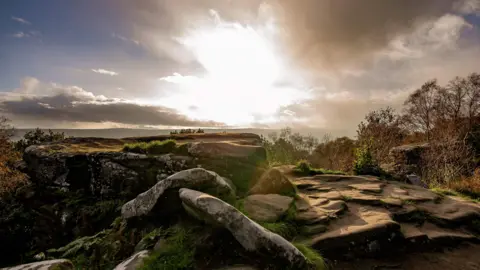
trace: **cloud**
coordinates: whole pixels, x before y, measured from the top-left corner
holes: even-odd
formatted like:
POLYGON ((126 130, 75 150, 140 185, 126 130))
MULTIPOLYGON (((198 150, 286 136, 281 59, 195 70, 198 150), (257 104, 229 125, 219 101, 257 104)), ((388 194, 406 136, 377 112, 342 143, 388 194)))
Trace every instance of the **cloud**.
POLYGON ((15 38, 24 38, 37 37, 41 36, 41 33, 38 31, 32 31, 24 32, 20 31, 12 35, 15 38))
POLYGON ((22 24, 29 25, 31 25, 31 22, 30 22, 25 19, 18 17, 12 16, 11 19, 18 22, 22 24))
POLYGON ((91 69, 93 72, 106 75, 115 76, 120 75, 116 72, 103 69, 91 69))
POLYGON ((119 124, 132 125, 139 127, 148 125, 157 126, 220 126, 222 124, 211 121, 199 121, 190 119, 167 107, 150 105, 142 105, 126 100, 106 97, 101 95, 96 95, 77 86, 65 86, 53 83, 46 84, 41 82, 34 78, 25 78, 21 87, 10 92, 0 95, 0 111, 5 114, 12 117, 12 121, 21 123, 28 122, 35 123, 37 120, 43 123, 47 122, 51 125, 60 122, 70 122, 101 123, 110 122, 119 124))
POLYGON ((132 42, 136 44, 136 45, 140 45, 140 42, 138 40, 130 39, 124 36, 114 33, 113 34, 112 32, 111 37, 119 39, 125 42, 132 42))

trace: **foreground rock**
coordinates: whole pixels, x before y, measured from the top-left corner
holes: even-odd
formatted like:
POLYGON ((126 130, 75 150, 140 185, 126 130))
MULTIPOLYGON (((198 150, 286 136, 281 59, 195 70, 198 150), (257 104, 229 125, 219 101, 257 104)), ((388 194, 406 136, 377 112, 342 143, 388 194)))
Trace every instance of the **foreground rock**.
POLYGON ((257 221, 268 222, 276 222, 281 216, 285 215, 291 204, 293 200, 293 198, 276 194, 269 194, 263 195, 251 195, 247 197, 244 201, 244 208, 248 215, 248 216, 257 221))
POLYGON ((330 257, 349 257, 361 254, 376 254, 406 247, 415 242, 415 248, 422 247, 426 248, 465 241, 479 241, 478 234, 478 224, 480 224, 480 204, 455 197, 441 195, 421 187, 394 181, 385 181, 373 177, 357 176, 320 175, 309 177, 295 177, 290 174, 290 179, 298 189, 295 220, 300 227, 300 234, 312 246, 323 254, 330 257))
MULTIPOLYGON (((140 194, 134 199, 126 203, 122 208, 122 217, 127 219, 129 218, 148 215, 157 204, 160 197, 169 189, 188 188, 193 188, 205 190, 209 189, 214 191, 215 194, 221 196, 233 196, 235 192, 233 187, 223 178, 214 172, 199 168, 195 168, 179 172, 159 181, 157 184, 145 192, 140 194)), ((170 206, 164 205, 165 208, 170 206)))
POLYGON ((261 253, 267 252, 267 255, 274 257, 300 269, 307 266, 306 259, 301 252, 290 243, 282 237, 267 230, 251 220, 240 212, 235 208, 219 199, 204 193, 184 188, 180 190, 180 197, 188 211, 192 213, 197 217, 217 224, 229 230, 241 245, 248 251, 255 251, 261 253))
POLYGON ((37 262, 16 266, 15 267, 3 268, 1 269, 8 270, 68 270, 72 269, 71 270, 75 269, 73 265, 69 260, 60 259, 58 260, 52 260, 37 262))
POLYGON ((291 195, 295 193, 295 188, 286 175, 282 172, 282 168, 271 168, 263 174, 254 186, 250 189, 249 194, 274 194, 291 195))

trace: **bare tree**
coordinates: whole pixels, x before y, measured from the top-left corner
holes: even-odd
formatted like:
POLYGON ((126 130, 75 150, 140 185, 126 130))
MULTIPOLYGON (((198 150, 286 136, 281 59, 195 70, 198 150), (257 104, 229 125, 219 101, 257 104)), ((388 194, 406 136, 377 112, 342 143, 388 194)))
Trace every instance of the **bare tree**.
POLYGON ((414 92, 408 97, 404 104, 405 108, 405 115, 408 122, 413 131, 423 131, 426 135, 427 141, 430 141, 431 135, 431 131, 434 125, 435 119, 436 110, 438 103, 438 94, 441 89, 436 80, 432 80, 427 82, 414 92))

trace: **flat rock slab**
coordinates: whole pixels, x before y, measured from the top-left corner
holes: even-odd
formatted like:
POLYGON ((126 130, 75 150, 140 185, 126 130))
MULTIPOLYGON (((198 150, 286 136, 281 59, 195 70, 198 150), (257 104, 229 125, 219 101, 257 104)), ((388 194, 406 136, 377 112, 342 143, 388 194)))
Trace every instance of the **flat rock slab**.
POLYGON ((427 222, 422 226, 418 228, 421 232, 425 234, 432 243, 437 244, 446 244, 459 242, 464 241, 470 241, 477 240, 476 237, 468 233, 463 232, 460 230, 452 230, 444 228, 441 228, 433 224, 427 222))
POLYGON ((115 267, 114 270, 134 270, 139 269, 139 268, 142 264, 143 260, 149 255, 149 251, 145 250, 136 253, 115 267))
POLYGON ((197 218, 213 221, 230 231, 240 244, 248 251, 257 251, 282 261, 288 265, 297 267, 301 269, 307 265, 306 257, 295 247, 289 242, 282 237, 265 229, 244 215, 234 207, 219 199, 210 195, 200 192, 184 188, 179 191, 181 200, 182 200, 188 212, 193 214, 197 218))
POLYGON ((383 191, 383 187, 386 185, 382 183, 366 183, 362 184, 352 184, 348 186, 358 190, 367 192, 380 193, 383 191))
POLYGON ((349 204, 349 211, 341 218, 332 222, 327 232, 313 238, 312 245, 315 249, 322 250, 346 248, 353 243, 360 243, 380 239, 385 239, 391 237, 391 235, 400 231, 400 225, 391 219, 388 211, 384 209, 372 207, 349 204))
POLYGON ((256 195, 251 195, 244 199, 244 208, 247 213, 249 217, 257 221, 268 222, 275 222, 282 216, 286 213, 289 208, 291 203, 293 202, 293 198, 276 194, 260 194, 256 195))
POLYGON ((15 266, 14 267, 2 268, 4 270, 66 270, 75 269, 74 266, 71 261, 64 259, 56 259, 58 260, 53 260, 43 261, 26 264, 15 266))
POLYGON ((446 224, 444 225, 452 224, 456 224, 467 223, 475 219, 480 219, 480 208, 478 205, 462 201, 455 198, 449 197, 444 197, 439 203, 431 202, 419 204, 417 208, 422 211, 427 212, 439 222, 446 224))
POLYGON ((121 213, 123 218, 129 218, 148 215, 157 204, 160 197, 169 189, 176 189, 184 187, 207 189, 212 189, 220 195, 224 195, 229 196, 235 193, 234 188, 228 181, 214 172, 199 168, 192 169, 181 171, 170 176, 165 179, 160 181, 151 188, 145 192, 140 194, 134 199, 123 205, 121 213))

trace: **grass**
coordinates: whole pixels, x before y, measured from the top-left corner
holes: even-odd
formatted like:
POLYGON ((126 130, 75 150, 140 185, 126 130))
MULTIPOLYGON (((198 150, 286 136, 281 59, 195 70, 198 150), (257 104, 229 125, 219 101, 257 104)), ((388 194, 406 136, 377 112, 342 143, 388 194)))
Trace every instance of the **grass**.
POLYGON ((124 145, 123 150, 125 152, 130 152, 142 154, 157 155, 171 153, 176 149, 177 145, 176 140, 171 140, 159 141, 152 141, 147 143, 145 142, 141 142, 126 144, 124 145))
POLYGON ((470 194, 468 194, 457 191, 451 189, 438 187, 433 187, 435 188, 431 188, 432 191, 440 195, 445 196, 456 196, 473 202, 480 203, 480 196, 475 196, 475 197, 470 194))
POLYGON ((143 260, 143 264, 138 270, 147 270, 162 269, 166 270, 183 269, 194 269, 194 262, 195 248, 193 236, 192 236, 190 231, 182 227, 176 226, 169 229, 170 233, 170 236, 166 238, 164 246, 159 250, 154 252, 149 256, 143 260))
POLYGON ((293 243, 293 244, 306 258, 308 263, 315 267, 315 269, 320 270, 325 270, 328 268, 327 267, 323 258, 319 253, 310 247, 302 243, 293 243))
POLYGON ((312 168, 310 164, 305 160, 301 160, 303 161, 299 161, 293 170, 295 174, 303 176, 311 176, 324 174, 328 174, 345 175, 346 173, 341 171, 331 170, 319 168, 312 168))
POLYGON ((261 222, 259 224, 268 230, 274 233, 278 234, 286 239, 292 239, 298 234, 299 230, 298 226, 295 222, 296 208, 295 201, 292 201, 285 215, 278 221, 273 223, 261 222))

